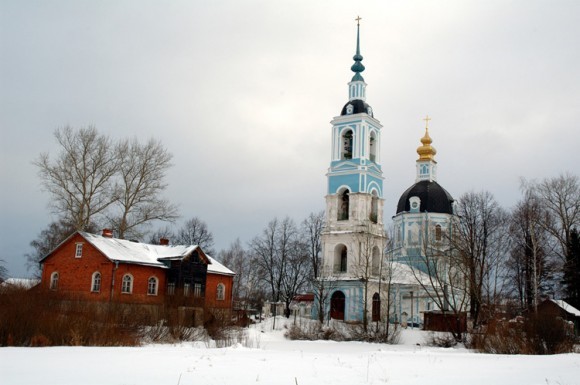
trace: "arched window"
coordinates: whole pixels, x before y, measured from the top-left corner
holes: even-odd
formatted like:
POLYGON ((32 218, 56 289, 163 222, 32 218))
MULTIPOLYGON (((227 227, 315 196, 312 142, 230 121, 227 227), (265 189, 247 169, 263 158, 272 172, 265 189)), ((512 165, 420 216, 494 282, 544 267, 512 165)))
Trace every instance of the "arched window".
POLYGON ((377 155, 376 157, 377 151, 377 144, 376 135, 374 131, 370 134, 369 142, 370 152, 369 158, 371 162, 377 162, 377 155))
POLYGON ((133 277, 129 274, 125 274, 122 279, 122 285, 121 292, 124 293, 128 294, 132 293, 133 283, 133 277))
POLYGON ((370 221, 373 223, 378 223, 378 195, 376 191, 377 190, 373 190, 371 200, 370 221))
POLYGON ((381 259, 379 248, 378 246, 375 246, 372 251, 372 274, 375 275, 379 275, 380 265, 380 257, 381 259))
POLYGON ((378 293, 374 293, 372 300, 372 322, 376 322, 380 321, 380 297, 378 293))
POLYGON ((341 143, 342 147, 341 152, 341 159, 352 159, 353 155, 353 134, 352 130, 347 130, 342 134, 341 139, 341 143))
POLYGON ((147 294, 150 295, 157 295, 158 285, 158 281, 156 277, 150 277, 148 280, 148 285, 147 294))
POLYGON ((337 215, 337 220, 348 220, 349 218, 349 193, 348 189, 344 189, 343 191, 339 193, 339 197, 337 215))
POLYGON ((347 248, 344 244, 340 244, 335 247, 334 254, 334 272, 337 273, 342 273, 347 272, 347 248))
POLYGON ((216 299, 219 300, 225 300, 225 285, 221 283, 220 282, 217 286, 216 295, 216 299))
POLYGON ((437 241, 441 241, 442 239, 442 229, 441 225, 437 224, 435 227, 435 240, 437 241))
POLYGON ((101 284, 101 273, 99 272, 94 272, 92 276, 91 291, 94 292, 100 292, 101 284))
POLYGON ((330 310, 330 317, 333 319, 344 320, 345 306, 345 294, 341 291, 337 291, 332 294, 330 304, 331 309, 330 310))
POLYGON ((50 282, 50 286, 49 286, 51 290, 57 290, 58 286, 59 275, 58 272, 53 272, 51 275, 50 282))

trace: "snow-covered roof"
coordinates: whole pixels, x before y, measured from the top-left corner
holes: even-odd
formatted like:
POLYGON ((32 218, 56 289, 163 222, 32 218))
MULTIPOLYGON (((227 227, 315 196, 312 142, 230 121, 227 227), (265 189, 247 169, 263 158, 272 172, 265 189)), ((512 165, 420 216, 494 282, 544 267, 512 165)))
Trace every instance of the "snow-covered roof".
MULTIPOLYGON (((195 245, 155 245, 136 242, 120 239, 101 236, 84 232, 79 232, 79 234, 111 260, 126 263, 131 263, 148 265, 163 268, 167 267, 161 260, 176 259, 181 259, 191 254, 194 250, 198 249, 203 252, 199 246, 195 245)), ((208 272, 227 275, 234 275, 236 274, 214 259, 204 254, 209 259, 208 272)))
POLYGON ((414 269, 408 265, 403 263, 397 262, 391 262, 390 269, 392 273, 391 283, 394 284, 412 285, 416 285, 420 282, 424 285, 430 285, 430 281, 429 276, 418 269, 414 269))
POLYGON ((566 302, 562 300, 559 300, 549 299, 556 304, 565 311, 578 317, 580 317, 580 310, 577 309, 572 306, 566 302))
POLYGON ((39 279, 17 278, 8 278, 0 284, 1 287, 12 287, 25 289, 29 289, 35 286, 40 283, 39 279))

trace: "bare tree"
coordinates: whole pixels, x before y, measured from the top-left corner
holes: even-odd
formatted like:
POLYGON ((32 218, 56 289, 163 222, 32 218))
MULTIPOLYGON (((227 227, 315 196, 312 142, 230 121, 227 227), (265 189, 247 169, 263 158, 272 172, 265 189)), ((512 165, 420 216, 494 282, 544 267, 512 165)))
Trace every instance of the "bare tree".
MULTIPOLYGON (((31 270, 35 276, 40 277, 41 270, 39 262, 44 257, 75 231, 75 224, 63 219, 50 223, 45 229, 43 229, 40 233, 37 238, 30 242, 30 246, 34 249, 32 252, 26 254, 28 270, 31 270)), ((89 224, 87 231, 96 231, 95 225, 89 224)))
POLYGON ((570 253, 569 247, 571 239, 571 232, 573 227, 580 227, 580 180, 577 175, 567 174, 563 174, 557 177, 545 179, 538 183, 533 183, 527 184, 523 181, 524 188, 541 200, 541 203, 547 214, 543 219, 541 223, 552 236, 557 240, 560 247, 556 251, 562 262, 564 262, 570 253))
POLYGON ((234 240, 227 249, 220 251, 217 258, 236 273, 232 288, 234 300, 237 308, 244 309, 255 306, 260 307, 260 304, 255 301, 260 296, 259 293, 261 289, 258 280, 258 275, 253 265, 248 262, 249 255, 242 245, 239 239, 234 240))
POLYGON ((32 163, 39 168, 39 173, 44 189, 52 195, 51 205, 55 213, 72 223, 75 229, 86 230, 90 223, 95 220, 95 216, 104 212, 116 199, 114 191, 114 178, 119 168, 119 160, 114 151, 114 147, 111 139, 98 133, 94 127, 83 128, 75 130, 68 126, 61 129, 57 129, 54 134, 60 146, 60 152, 55 159, 51 160, 48 153, 42 153, 37 160, 32 163))
POLYGON ((324 224, 324 210, 317 213, 311 213, 302 223, 301 231, 303 240, 307 243, 308 249, 307 253, 311 261, 313 278, 315 280, 317 279, 320 273, 321 265, 321 261, 320 254, 322 250, 321 235, 324 224))
POLYGON ((455 222, 456 227, 452 239, 453 247, 463 260, 461 264, 466 269, 465 274, 468 282, 470 314, 474 326, 478 325, 482 305, 497 303, 503 292, 503 283, 502 271, 507 259, 506 248, 507 239, 505 235, 507 231, 508 215, 495 200, 492 194, 486 191, 476 193, 469 192, 462 195, 458 200, 457 213, 459 220, 455 222))
POLYGON ((337 278, 333 274, 333 266, 324 267, 319 270, 318 277, 315 278, 311 275, 311 286, 314 290, 314 304, 318 306, 317 315, 318 320, 321 324, 324 323, 325 319, 330 320, 330 314, 326 313, 327 306, 330 309, 330 296, 337 285, 337 278))
POLYGON ((213 245, 214 247, 214 241, 212 232, 208 228, 206 222, 196 217, 192 217, 191 219, 187 220, 181 228, 176 232, 174 244, 199 245, 206 254, 210 255, 214 254, 213 245))
POLYGON ((116 202, 121 212, 111 219, 118 232, 119 238, 132 237, 138 237, 142 235, 139 231, 140 227, 155 220, 166 221, 173 221, 178 217, 177 207, 160 196, 167 186, 165 182, 166 171, 171 165, 172 156, 163 146, 160 141, 151 139, 145 144, 139 143, 136 138, 131 141, 125 140, 120 142, 117 146, 116 151, 119 166, 119 187, 116 202))
POLYGON ((8 277, 8 271, 4 265, 5 263, 6 262, 2 259, 0 259, 0 283, 4 282, 8 277))
POLYGON ((378 290, 378 285, 380 281, 380 271, 382 264, 383 254, 385 247, 384 241, 386 237, 383 230, 378 231, 369 221, 362 225, 355 237, 355 247, 358 247, 358 255, 353 268, 353 275, 357 277, 362 284, 363 292, 361 297, 363 312, 363 317, 362 321, 364 331, 367 332, 369 321, 368 317, 369 309, 369 303, 372 304, 372 297, 370 291, 371 288, 378 290))
POLYGON ((549 257, 551 248, 549 234, 544 225, 546 214, 545 208, 541 200, 530 189, 524 189, 524 197, 515 207, 512 213, 509 231, 512 241, 511 257, 509 263, 513 281, 521 307, 536 307, 540 293, 547 290, 551 277, 553 266, 549 257))
POLYGON ((166 239, 171 242, 174 243, 176 237, 172 229, 168 226, 163 226, 165 227, 159 228, 152 233, 149 234, 148 239, 148 243, 151 244, 158 245, 161 243, 161 239, 166 239))
MULTIPOLYGON (((469 285, 467 275, 469 270, 465 264, 465 260, 454 247, 455 243, 452 239, 454 235, 455 224, 451 224, 452 231, 448 233, 439 241, 430 236, 433 229, 428 220, 420 226, 423 230, 422 241, 419 245, 421 252, 417 255, 408 258, 405 262, 414 277, 417 284, 441 312, 444 318, 449 322, 447 315, 452 315, 457 319, 466 311, 469 301, 469 285)), ((461 333, 453 325, 448 324, 450 332, 458 342, 462 339, 461 333)))
POLYGON ((286 314, 289 315, 289 306, 293 296, 308 279, 308 273, 303 277, 304 268, 308 265, 308 260, 304 245, 299 242, 299 233, 294 222, 287 217, 281 221, 276 218, 271 221, 263 231, 262 235, 254 238, 250 243, 250 248, 252 255, 252 262, 257 268, 261 279, 268 288, 271 300, 275 302, 284 301, 286 305, 286 314))

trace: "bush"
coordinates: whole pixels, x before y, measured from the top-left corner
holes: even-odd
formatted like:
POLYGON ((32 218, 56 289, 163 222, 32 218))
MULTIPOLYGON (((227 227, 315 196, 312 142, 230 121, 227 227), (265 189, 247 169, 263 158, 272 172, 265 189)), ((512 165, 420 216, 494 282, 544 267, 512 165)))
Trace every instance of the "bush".
POLYGON ((332 322, 328 327, 317 321, 311 321, 299 325, 293 324, 285 334, 285 337, 294 340, 321 340, 344 341, 363 341, 381 343, 397 344, 400 336, 400 330, 394 325, 390 325, 389 332, 386 332, 385 324, 380 323, 378 326, 374 323, 368 326, 366 331, 361 323, 354 323, 332 322))
POLYGON ((533 314, 526 318, 521 317, 508 321, 503 320, 490 322, 484 332, 473 337, 473 347, 482 352, 498 354, 554 354, 572 352, 574 348, 574 338, 573 331, 565 321, 552 315, 533 314))

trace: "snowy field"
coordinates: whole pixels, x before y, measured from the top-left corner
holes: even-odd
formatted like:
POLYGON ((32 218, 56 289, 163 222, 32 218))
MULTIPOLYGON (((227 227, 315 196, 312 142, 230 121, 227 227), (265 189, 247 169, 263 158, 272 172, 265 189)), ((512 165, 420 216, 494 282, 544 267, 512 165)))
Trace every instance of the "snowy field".
POLYGON ((259 384, 313 385, 326 384, 425 384, 432 385, 487 384, 580 384, 580 353, 549 356, 509 356, 480 354, 457 348, 447 349, 424 346, 425 332, 405 330, 400 345, 390 345, 350 342, 326 342, 289 341, 283 337, 284 329, 279 321, 277 330, 272 331, 269 323, 258 324, 249 331, 247 347, 239 345, 227 348, 212 348, 203 343, 185 343, 177 345, 150 345, 132 348, 61 347, 41 348, 0 347, 0 385, 30 384, 81 385, 97 384, 101 385, 124 384, 147 385, 221 384, 230 385, 259 384))

